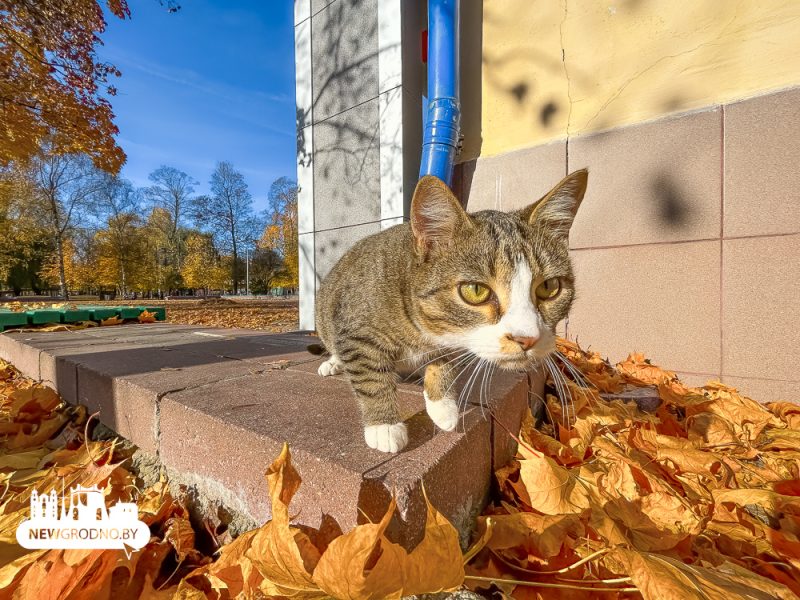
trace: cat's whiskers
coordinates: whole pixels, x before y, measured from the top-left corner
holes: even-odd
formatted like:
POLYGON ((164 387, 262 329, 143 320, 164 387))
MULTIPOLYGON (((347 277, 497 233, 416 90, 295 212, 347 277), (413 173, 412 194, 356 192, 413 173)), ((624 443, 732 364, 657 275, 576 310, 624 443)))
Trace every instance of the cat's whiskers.
MULTIPOLYGON (((470 352, 466 360, 463 359, 450 369, 454 372, 458 367, 462 367, 457 374, 453 376, 451 382, 443 395, 445 397, 449 396, 450 391, 461 377, 465 371, 481 360, 478 356, 473 354, 470 352)), ((461 396, 460 394, 456 401, 456 405, 460 412, 461 408, 461 396)), ((463 425, 463 417, 462 419, 462 427, 463 425)))
POLYGON ((560 360, 571 374, 575 382, 586 388, 597 388, 594 384, 586 379, 576 368, 569 359, 564 356, 561 352, 557 351, 552 354, 560 360))
MULTIPOLYGON (((417 372, 434 362, 440 359, 459 353, 455 358, 445 363, 445 365, 470 352, 467 350, 461 350, 460 348, 456 348, 448 352, 442 354, 439 350, 429 351, 426 353, 435 352, 438 354, 431 359, 421 364, 405 378, 409 379, 412 378, 417 372)), ((420 379, 424 379, 424 372, 420 378, 420 379)), ((404 360, 412 360, 411 358, 404 360)))
POLYGON ((477 365, 469 377, 459 397, 459 405, 461 404, 461 400, 463 396, 463 407, 465 410, 467 404, 476 380, 482 368, 484 368, 487 363, 486 359, 480 358, 477 365))
MULTIPOLYGON (((461 349, 456 347, 441 346, 443 347, 438 347, 402 357, 396 362, 414 364, 421 360, 423 360, 430 355, 434 355, 432 360, 458 352, 461 349)), ((428 364, 430 361, 423 364, 428 364)))
POLYGON ((562 389, 564 394, 563 401, 568 419, 568 425, 572 425, 573 419, 577 419, 577 413, 576 413, 574 397, 572 391, 566 378, 555 361, 551 358, 550 360, 556 376, 560 379, 562 389), (570 417, 570 408, 572 410, 572 414, 570 417))
POLYGON ((480 357, 477 364, 469 376, 458 397, 457 405, 461 414, 462 426, 465 430, 466 407, 469 401, 469 397, 471 393, 473 382, 483 366, 486 360, 480 357))
MULTIPOLYGON (((547 356, 545 359, 545 364, 552 378, 557 391, 562 408, 562 424, 566 427, 571 426, 572 420, 570 413, 570 408, 574 408, 574 400, 562 373, 551 357, 547 356)), ((574 414, 575 418, 578 415, 574 414)))
POLYGON ((449 370, 454 371, 460 367, 461 369, 458 374, 453 376, 451 382, 442 397, 447 397, 450 391, 464 372, 467 369, 476 361, 480 358, 470 352, 467 352, 467 356, 456 364, 449 370))
POLYGON ((497 368, 497 365, 493 363, 489 363, 488 369, 484 372, 483 385, 481 391, 480 403, 482 418, 486 419, 485 414, 484 407, 489 408, 489 395, 491 391, 491 382, 494 374, 497 368))

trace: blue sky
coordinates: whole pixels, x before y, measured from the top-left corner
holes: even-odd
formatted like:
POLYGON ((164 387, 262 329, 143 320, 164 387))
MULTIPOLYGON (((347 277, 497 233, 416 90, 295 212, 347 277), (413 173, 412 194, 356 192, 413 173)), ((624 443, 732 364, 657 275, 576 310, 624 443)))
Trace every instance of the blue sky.
POLYGON ((156 0, 129 0, 133 17, 125 22, 111 16, 98 55, 121 69, 123 75, 114 81, 119 94, 111 99, 120 132, 117 139, 129 158, 121 174, 138 186, 148 185, 147 175, 162 164, 175 166, 198 180, 197 193, 208 192, 208 181, 217 161, 228 160, 245 175, 257 209, 266 208, 266 197, 272 180, 285 175, 295 179, 295 130, 293 2, 286 0, 181 0, 179 12, 170 15, 156 0))

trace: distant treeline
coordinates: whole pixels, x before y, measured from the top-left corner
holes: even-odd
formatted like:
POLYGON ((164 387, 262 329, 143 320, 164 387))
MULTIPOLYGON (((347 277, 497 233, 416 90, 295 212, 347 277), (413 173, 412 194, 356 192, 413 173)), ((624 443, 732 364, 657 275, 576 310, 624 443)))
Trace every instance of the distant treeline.
POLYGON ((55 289, 66 299, 70 293, 96 293, 101 290, 126 295, 131 293, 161 295, 183 290, 228 291, 235 293, 244 287, 245 273, 249 271, 250 292, 265 293, 276 287, 298 288, 297 189, 295 182, 283 176, 271 185, 266 212, 255 213, 245 177, 228 162, 219 162, 210 178, 210 195, 195 195, 196 180, 174 167, 161 166, 149 175, 150 186, 137 188, 129 181, 97 168, 88 155, 56 153, 45 146, 33 159, 0 168, 0 289, 40 293, 55 289))

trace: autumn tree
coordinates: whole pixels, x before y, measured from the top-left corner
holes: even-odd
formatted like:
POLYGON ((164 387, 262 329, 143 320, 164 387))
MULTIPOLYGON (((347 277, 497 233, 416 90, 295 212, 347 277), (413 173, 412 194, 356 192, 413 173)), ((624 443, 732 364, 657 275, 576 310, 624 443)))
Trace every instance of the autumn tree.
POLYGON ((87 154, 56 154, 48 151, 38 155, 31 161, 28 173, 36 189, 36 198, 46 228, 53 241, 59 272, 58 284, 62 298, 68 299, 68 285, 65 270, 65 256, 64 247, 78 219, 86 213, 100 184, 100 175, 87 154))
POLYGON ((169 217, 169 226, 165 231, 167 238, 167 244, 165 248, 172 262, 170 265, 176 272, 180 270, 184 250, 181 243, 180 229, 182 222, 190 212, 195 186, 199 183, 184 172, 170 166, 162 165, 148 176, 152 185, 144 190, 145 197, 156 207, 164 211, 169 217))
POLYGON ((143 233, 145 241, 145 249, 151 265, 151 289, 157 290, 160 297, 163 291, 168 292, 181 286, 181 274, 177 266, 178 262, 175 255, 177 246, 181 243, 180 231, 174 228, 172 215, 166 209, 159 207, 154 207, 147 218, 143 233))
POLYGON ((259 242, 252 254, 250 261, 250 289, 255 293, 266 293, 270 291, 281 278, 285 277, 285 267, 284 262, 278 252, 270 248, 262 247, 259 242))
POLYGON ((243 245, 252 243, 257 237, 258 225, 252 207, 252 197, 242 174, 234 169, 231 163, 223 161, 218 163, 210 181, 211 194, 195 199, 193 214, 198 226, 210 232, 217 247, 223 251, 231 254, 231 263, 232 285, 234 293, 238 293, 240 267, 239 262, 240 250, 243 245))
POLYGON ((62 253, 63 263, 55 253, 49 255, 42 266, 40 277, 52 285, 59 285, 63 275, 66 287, 71 290, 93 290, 99 285, 103 285, 98 270, 97 251, 93 230, 81 230, 63 241, 62 253))
POLYGON ((210 289, 225 289, 228 277, 221 263, 220 258, 213 244, 212 236, 208 234, 192 233, 187 237, 186 248, 186 253, 181 272, 185 285, 194 289, 203 289, 205 296, 210 289))
POLYGON ((0 168, 0 287, 4 282, 18 295, 23 288, 31 288, 38 293, 45 285, 39 276, 43 263, 52 250, 52 243, 42 222, 35 186, 20 170, 13 168, 0 168))
MULTIPOLYGON (((113 172, 117 172, 125 161, 125 155, 114 139, 117 129, 108 96, 114 96, 115 90, 109 79, 121 74, 114 66, 98 60, 96 50, 106 26, 102 3, 97 0, 0 0, 0 165, 7 165, 13 161, 26 162, 35 157, 47 139, 54 155, 85 153, 98 168, 113 172)), ((130 15, 126 0, 107 0, 105 4, 110 14, 123 20, 130 15)))
POLYGON ((281 177, 272 183, 269 193, 269 207, 267 213, 267 225, 259 241, 259 248, 274 250, 281 257, 283 269, 278 281, 282 285, 286 287, 297 288, 299 283, 298 230, 297 184, 287 177, 281 177))
POLYGON ((93 209, 104 225, 104 230, 99 233, 99 240, 105 249, 104 256, 111 256, 115 266, 114 271, 117 277, 115 284, 123 296, 128 293, 128 277, 132 261, 138 259, 137 252, 141 246, 138 234, 142 223, 139 213, 141 201, 139 191, 128 181, 111 174, 103 174, 93 199, 93 209))

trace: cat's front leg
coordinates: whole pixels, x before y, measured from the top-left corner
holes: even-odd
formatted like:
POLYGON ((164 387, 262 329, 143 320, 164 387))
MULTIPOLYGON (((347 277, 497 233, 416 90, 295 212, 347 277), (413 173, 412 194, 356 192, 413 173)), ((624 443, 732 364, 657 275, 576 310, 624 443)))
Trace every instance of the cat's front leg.
POLYGON ((364 427, 364 437, 368 446, 383 452, 399 452, 407 445, 408 439, 407 427, 401 420, 397 402, 397 377, 392 361, 381 355, 379 349, 373 348, 359 347, 355 345, 344 345, 340 350, 339 357, 360 405, 364 427))
POLYGON ((455 377, 455 371, 444 358, 427 366, 424 379, 424 395, 427 413, 433 422, 441 429, 447 431, 453 431, 457 424, 459 415, 458 406, 453 389, 455 377))

